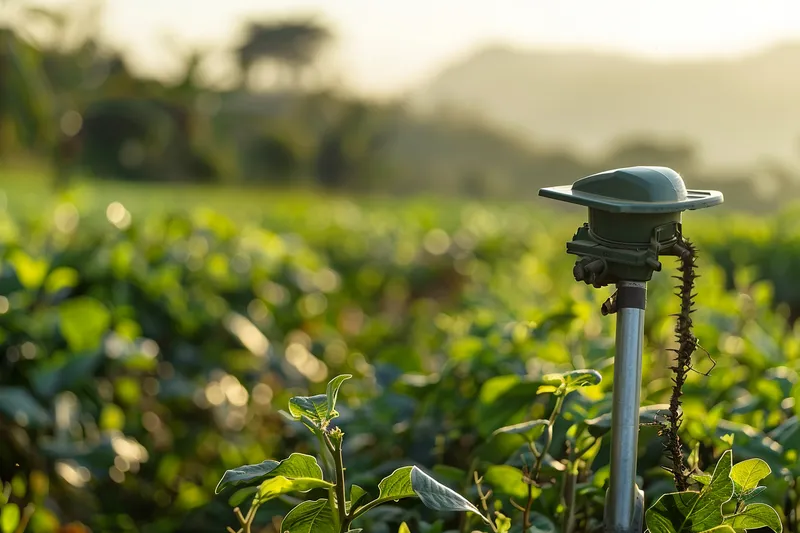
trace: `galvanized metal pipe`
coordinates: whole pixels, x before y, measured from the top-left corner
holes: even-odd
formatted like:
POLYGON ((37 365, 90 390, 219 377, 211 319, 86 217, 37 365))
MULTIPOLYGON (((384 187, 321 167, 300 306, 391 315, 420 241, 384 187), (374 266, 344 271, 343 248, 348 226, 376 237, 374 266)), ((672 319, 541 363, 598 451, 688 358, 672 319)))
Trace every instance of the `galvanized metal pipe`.
POLYGON ((617 286, 617 324, 612 407, 611 431, 610 484, 606 497, 604 522, 607 533, 638 533, 642 532, 643 495, 636 483, 640 396, 642 376, 642 358, 646 296, 646 283, 636 282, 619 282, 617 286))

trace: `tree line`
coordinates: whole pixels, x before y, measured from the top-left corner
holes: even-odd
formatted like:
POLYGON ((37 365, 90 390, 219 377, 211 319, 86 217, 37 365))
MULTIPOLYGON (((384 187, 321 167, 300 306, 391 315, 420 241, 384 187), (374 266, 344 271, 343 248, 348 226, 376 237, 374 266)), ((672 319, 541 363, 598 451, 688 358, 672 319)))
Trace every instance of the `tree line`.
MULTIPOLYGON (((312 19, 250 21, 234 51, 238 79, 227 89, 215 89, 205 84, 200 70, 211 51, 164 43, 165 52, 177 57, 183 66, 182 74, 170 83, 135 75, 123 54, 99 40, 99 3, 85 3, 56 12, 31 8, 17 0, 10 1, 17 9, 13 22, 0 27, 0 158, 10 159, 21 154, 49 163, 55 187, 67 186, 72 176, 84 173, 101 179, 305 185, 351 191, 377 191, 399 194, 423 192, 499 198, 535 195, 540 186, 571 181, 593 172, 633 164, 662 164, 683 172, 695 187, 725 185, 727 201, 743 207, 768 207, 775 197, 758 195, 757 185, 750 176, 699 170, 695 149, 689 141, 667 143, 640 137, 621 140, 601 157, 588 158, 565 148, 539 147, 465 116, 442 113, 422 117, 410 112, 402 101, 377 102, 353 97, 321 79, 319 59, 336 37, 324 24, 312 19), (273 84, 262 88, 258 82, 266 70, 273 74, 273 84), (26 28, 47 27, 44 39, 26 28)), ((764 170, 773 187, 797 188, 795 176, 778 164, 764 170)))

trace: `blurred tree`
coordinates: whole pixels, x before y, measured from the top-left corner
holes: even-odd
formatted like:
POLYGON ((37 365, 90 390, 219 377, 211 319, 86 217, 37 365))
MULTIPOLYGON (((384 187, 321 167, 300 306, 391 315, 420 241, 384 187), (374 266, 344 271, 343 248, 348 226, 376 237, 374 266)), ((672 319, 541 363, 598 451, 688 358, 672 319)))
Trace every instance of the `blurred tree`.
POLYGON ((364 189, 372 187, 374 178, 379 174, 376 167, 379 162, 379 152, 389 139, 390 133, 381 119, 379 110, 359 101, 344 102, 333 122, 323 131, 315 161, 315 171, 318 182, 327 188, 343 188, 364 189))
POLYGON ((3 0, 0 4, 0 155, 6 154, 18 144, 26 148, 33 148, 41 143, 51 147, 56 134, 53 126, 54 110, 53 93, 44 71, 42 55, 33 44, 34 40, 30 32, 24 29, 43 17, 42 10, 30 8, 17 0, 3 0))
POLYGON ((53 168, 54 184, 57 188, 65 187, 79 151, 82 122, 81 110, 87 101, 96 96, 96 91, 110 69, 101 62, 95 37, 98 31, 103 0, 93 0, 66 5, 59 9, 30 6, 18 0, 4 0, 0 5, 0 58, 0 154, 9 143, 8 136, 1 133, 13 123, 17 138, 22 141, 25 147, 48 158, 53 168))
POLYGON ((255 66, 262 63, 271 63, 279 75, 286 72, 292 89, 296 90, 300 88, 304 73, 312 67, 322 48, 332 36, 331 32, 325 27, 314 21, 307 20, 297 21, 253 22, 248 27, 244 42, 237 50, 238 59, 243 85, 247 85, 255 66))

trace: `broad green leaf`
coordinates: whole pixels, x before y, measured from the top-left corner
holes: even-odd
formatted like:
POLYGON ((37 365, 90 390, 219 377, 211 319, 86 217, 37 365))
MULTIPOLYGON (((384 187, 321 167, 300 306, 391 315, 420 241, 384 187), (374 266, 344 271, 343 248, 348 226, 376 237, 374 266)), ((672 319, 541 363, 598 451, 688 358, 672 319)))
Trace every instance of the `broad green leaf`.
POLYGON ((2 533, 14 533, 19 524, 21 515, 19 507, 15 504, 9 503, 3 506, 0 510, 0 529, 2 529, 2 533))
POLYGON ((528 529, 527 533, 557 533, 557 529, 554 523, 546 516, 537 512, 532 512, 530 516, 532 526, 528 529))
POLYGON ((724 524, 730 526, 738 533, 743 533, 747 530, 767 527, 771 529, 776 533, 782 533, 782 523, 776 510, 767 504, 759 503, 747 505, 741 512, 725 518, 724 524))
POLYGON ((338 396, 339 389, 345 380, 349 379, 353 376, 349 374, 345 374, 336 377, 328 383, 326 392, 327 406, 327 410, 326 419, 329 420, 337 414, 335 408, 338 396))
POLYGON ((246 465, 226 471, 215 490, 215 495, 231 487, 259 484, 268 478, 280 476, 290 479, 310 478, 319 480, 323 479, 322 471, 315 458, 306 454, 294 453, 282 461, 268 460, 258 464, 246 465))
MULTIPOLYGON (((640 424, 653 423, 662 420, 666 420, 669 415, 669 404, 658 404, 641 407, 639 411, 639 420, 640 424)), ((610 431, 611 427, 611 417, 612 413, 608 412, 595 418, 585 421, 591 435, 595 437, 601 437, 610 431)))
POLYGON ((707 485, 711 482, 712 476, 707 474, 694 474, 693 473, 692 478, 696 480, 703 485, 707 485))
POLYGON ((575 390, 582 387, 598 385, 602 380, 602 376, 598 371, 591 369, 580 369, 567 372, 561 375, 563 378, 568 390, 575 390))
POLYGON ((742 500, 748 500, 754 498, 760 494, 768 488, 764 486, 759 486, 754 488, 747 491, 742 492, 739 496, 742 500))
POLYGON ((281 525, 281 533, 338 533, 339 529, 334 515, 327 498, 314 501, 306 501, 301 503, 292 509, 284 518, 281 525))
POLYGON ((753 458, 741 462, 734 465, 731 472, 731 478, 739 487, 742 492, 756 488, 761 480, 770 475, 771 470, 768 464, 762 460, 757 458, 753 458))
POLYGON ((703 533, 735 533, 735 531, 728 525, 720 525, 702 532, 703 533))
POLYGON ((542 379, 546 386, 560 388, 562 385, 566 387, 567 392, 586 386, 591 386, 599 384, 602 380, 601 374, 595 370, 591 369, 581 369, 560 373, 554 373, 545 375, 542 379))
POLYGON ((521 420, 534 401, 541 381, 532 381, 517 375, 503 375, 490 378, 482 386, 478 397, 477 420, 476 424, 479 432, 482 436, 488 436, 499 427, 521 420))
POLYGON ((545 374, 542 378, 542 382, 547 385, 558 387, 566 383, 563 374, 559 373, 551 373, 549 374, 545 374))
POLYGON ((428 508, 439 511, 458 511, 471 512, 481 517, 485 522, 489 522, 487 518, 483 516, 477 508, 462 496, 445 486, 441 484, 418 468, 414 466, 411 472, 411 484, 414 490, 420 499, 428 508))
POLYGON ((266 480, 260 486, 258 492, 258 500, 262 503, 282 495, 294 492, 306 493, 314 489, 321 488, 329 489, 335 485, 321 479, 304 477, 296 478, 291 479, 283 476, 277 476, 266 480))
POLYGON ((79 297, 62 302, 58 308, 60 330, 70 349, 77 352, 97 349, 101 344, 103 336, 109 328, 111 320, 111 314, 104 304, 94 298, 86 297, 79 297))
POLYGON ((357 505, 363 498, 367 496, 367 492, 359 486, 355 484, 351 486, 350 493, 350 505, 357 505))
POLYGON ((397 501, 401 499, 417 496, 412 486, 412 481, 411 474, 414 467, 408 466, 399 468, 382 480, 379 484, 379 500, 386 501, 392 500, 397 501))
MULTIPOLYGON (((484 478, 487 485, 492 489, 493 493, 506 495, 512 497, 517 501, 527 501, 528 497, 528 489, 529 485, 524 482, 525 476, 521 470, 512 466, 506 465, 492 465, 486 471, 484 478)), ((541 494, 541 490, 537 487, 531 487, 533 497, 536 498, 541 494)))
POLYGON ((235 507, 239 506, 248 499, 255 496, 259 489, 260 488, 256 486, 252 486, 241 489, 233 493, 228 502, 231 507, 235 507))
POLYGON ((671 493, 661 496, 645 514, 646 527, 653 533, 700 533, 723 523, 722 505, 731 499, 734 489, 730 474, 732 467, 732 452, 728 449, 722 456, 716 466, 710 483, 700 492, 691 491, 671 493))
POLYGON ((294 397, 289 400, 289 410, 292 416, 296 419, 301 419, 305 417, 311 421, 315 427, 321 427, 326 419, 327 421, 328 407, 327 395, 316 395, 308 397, 294 397))
MULTIPOLYGON (((391 501, 399 501, 400 499, 416 497, 417 495, 412 487, 411 478, 411 472, 414 467, 406 466, 397 469, 389 475, 384 478, 379 484, 379 493, 378 498, 374 501, 378 505, 391 501)), ((365 492, 361 488, 354 485, 351 489, 351 497, 352 505, 357 504, 353 500, 359 492, 365 492)), ((364 505, 356 507, 354 513, 358 515, 367 503, 364 497, 366 494, 361 494, 357 501, 363 501, 364 505)))
POLYGON ((20 426, 35 429, 51 426, 52 421, 51 416, 24 387, 0 387, 0 412, 20 426))
POLYGON ((537 419, 513 425, 502 427, 496 430, 492 434, 493 437, 500 434, 518 434, 524 437, 529 442, 535 441, 543 432, 549 424, 549 421, 545 419, 537 419))

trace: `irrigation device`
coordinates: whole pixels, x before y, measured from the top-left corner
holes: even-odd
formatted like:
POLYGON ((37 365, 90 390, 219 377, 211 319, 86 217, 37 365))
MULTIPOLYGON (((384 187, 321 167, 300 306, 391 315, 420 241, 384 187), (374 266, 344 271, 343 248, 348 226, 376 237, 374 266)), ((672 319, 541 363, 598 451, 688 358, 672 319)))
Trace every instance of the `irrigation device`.
POLYGON ((686 259, 690 252, 683 241, 681 217, 683 211, 709 207, 723 203, 723 195, 719 191, 687 189, 680 175, 670 168, 657 166, 636 166, 606 171, 582 178, 570 185, 544 188, 539 191, 540 196, 588 207, 588 223, 584 223, 566 245, 567 253, 578 256, 573 271, 575 280, 599 288, 614 284, 617 292, 602 306, 603 315, 616 314, 616 336, 612 406, 610 484, 606 495, 604 520, 606 533, 638 533, 642 531, 644 508, 644 493, 636 484, 642 356, 647 283, 662 267, 659 256, 675 256, 686 259))

